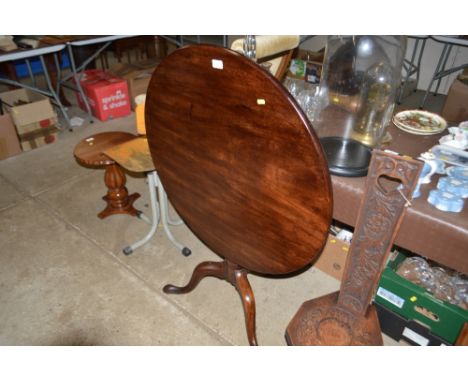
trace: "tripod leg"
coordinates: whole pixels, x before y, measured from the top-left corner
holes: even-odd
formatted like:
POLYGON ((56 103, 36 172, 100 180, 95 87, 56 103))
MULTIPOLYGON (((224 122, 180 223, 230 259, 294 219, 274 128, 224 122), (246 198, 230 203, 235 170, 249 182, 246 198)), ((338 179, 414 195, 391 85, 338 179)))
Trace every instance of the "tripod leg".
POLYGON ((247 332, 248 341, 251 346, 257 346, 256 329, 256 313, 255 300, 253 292, 250 284, 247 277, 247 272, 244 270, 235 270, 235 285, 236 289, 240 295, 242 302, 244 311, 246 328, 247 332))
POLYGON ((219 278, 224 280, 224 262, 218 262, 206 261, 208 262, 203 262, 197 265, 188 284, 183 287, 178 287, 170 284, 166 285, 163 289, 164 292, 170 294, 183 294, 191 292, 199 283, 203 278, 210 276, 219 278))

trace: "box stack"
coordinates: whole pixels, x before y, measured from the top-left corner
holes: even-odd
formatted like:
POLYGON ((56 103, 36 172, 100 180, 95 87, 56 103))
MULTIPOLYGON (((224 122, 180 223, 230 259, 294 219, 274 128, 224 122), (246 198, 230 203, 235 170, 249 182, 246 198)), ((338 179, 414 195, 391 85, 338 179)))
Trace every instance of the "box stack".
MULTIPOLYGON (((3 106, 3 110, 7 111, 16 128, 16 130, 22 150, 27 151, 57 141, 57 117, 48 98, 39 94, 26 89, 17 89, 0 94, 3 106)), ((12 135, 11 128, 4 127, 8 125, 8 117, 2 116, 3 131, 9 131, 10 142, 8 146, 12 156, 18 153, 17 148, 12 135)))
MULTIPOLYGON (((124 79, 116 77, 110 73, 97 69, 86 70, 80 82, 88 101, 94 116, 102 121, 105 121, 129 115, 131 111, 130 106, 130 102, 127 83, 124 79)), ((77 99, 78 103, 83 110, 86 110, 84 102, 77 91, 77 99)))

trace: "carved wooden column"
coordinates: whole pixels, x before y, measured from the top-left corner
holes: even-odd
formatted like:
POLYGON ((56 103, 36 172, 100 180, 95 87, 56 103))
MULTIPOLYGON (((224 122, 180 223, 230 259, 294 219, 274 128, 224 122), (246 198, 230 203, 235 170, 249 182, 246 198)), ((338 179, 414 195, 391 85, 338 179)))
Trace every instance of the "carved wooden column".
POLYGON ((403 215, 418 179, 421 166, 421 162, 374 150, 366 185, 366 190, 363 197, 341 285, 340 291, 304 303, 289 324, 286 333, 287 343, 294 345, 378 345, 383 343, 378 319, 374 306, 369 306, 385 262, 402 220, 403 215))
POLYGON ((125 187, 126 181, 126 177, 121 167, 116 163, 111 163, 105 167, 104 181, 108 189, 107 194, 101 198, 107 202, 106 208, 98 214, 98 217, 102 219, 115 214, 128 214, 132 216, 136 216, 141 212, 134 208, 133 204, 136 199, 140 197, 140 193, 134 193, 129 195, 127 188, 125 187))
POLYGON ((115 131, 113 132, 106 132, 93 135, 84 139, 78 143, 74 150, 74 155, 77 161, 84 166, 97 167, 105 167, 104 181, 108 189, 106 195, 102 197, 107 203, 106 208, 97 215, 102 219, 115 214, 128 214, 132 216, 136 216, 142 212, 134 208, 133 203, 141 196, 137 193, 129 194, 126 185, 126 177, 121 167, 113 160, 103 153, 107 150, 118 145, 136 138, 136 136, 127 132, 115 131))

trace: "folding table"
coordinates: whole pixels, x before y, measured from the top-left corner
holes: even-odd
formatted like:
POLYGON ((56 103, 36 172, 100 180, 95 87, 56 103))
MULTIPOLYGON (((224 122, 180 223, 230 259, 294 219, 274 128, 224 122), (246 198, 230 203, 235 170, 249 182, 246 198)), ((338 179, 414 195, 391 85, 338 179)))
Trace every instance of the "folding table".
POLYGON ((59 88, 55 90, 49 75, 47 66, 45 62, 44 56, 48 54, 54 54, 55 63, 59 72, 60 68, 56 54, 65 48, 65 44, 55 44, 34 49, 22 50, 16 50, 8 53, 0 54, 0 63, 3 62, 25 59, 32 82, 32 85, 27 84, 11 79, 0 77, 0 83, 23 88, 36 92, 51 98, 52 102, 59 108, 68 126, 70 127, 70 121, 66 111, 58 95, 59 93, 59 88), (44 74, 47 86, 47 89, 39 88, 34 78, 29 61, 31 58, 39 58, 44 74))
POLYGON ((446 69, 447 62, 452 50, 454 46, 460 46, 468 48, 468 38, 464 36, 444 36, 439 35, 435 36, 430 36, 433 40, 444 44, 439 60, 431 80, 426 90, 425 94, 421 103, 420 108, 424 107, 428 95, 431 90, 434 81, 438 81, 435 89, 434 94, 436 94, 439 88, 440 84, 442 78, 460 70, 468 67, 468 62, 448 69, 446 69))

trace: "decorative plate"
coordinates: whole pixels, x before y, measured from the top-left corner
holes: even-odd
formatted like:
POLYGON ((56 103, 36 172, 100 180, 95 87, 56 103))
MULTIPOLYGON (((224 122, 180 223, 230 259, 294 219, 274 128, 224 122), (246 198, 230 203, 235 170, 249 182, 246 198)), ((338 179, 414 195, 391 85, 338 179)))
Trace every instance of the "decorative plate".
POLYGON ((447 122, 443 118, 436 114, 420 110, 409 110, 397 113, 393 118, 393 122, 397 127, 406 132, 419 135, 429 135, 441 133, 447 126, 447 122))

